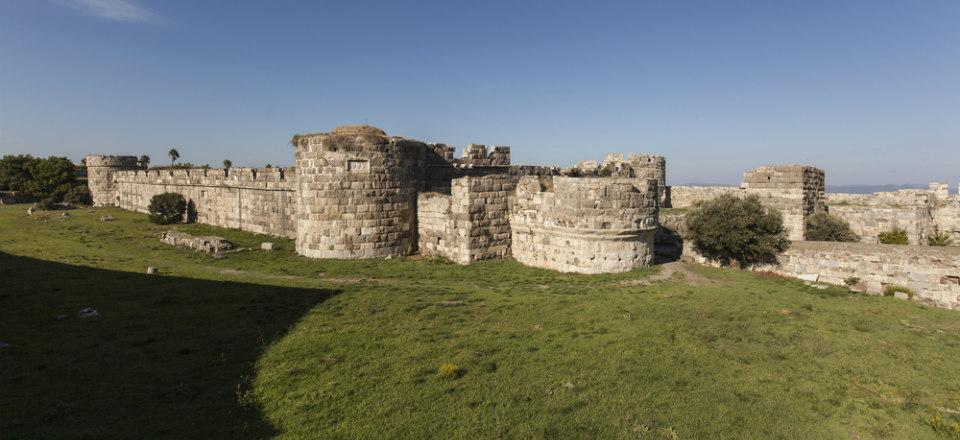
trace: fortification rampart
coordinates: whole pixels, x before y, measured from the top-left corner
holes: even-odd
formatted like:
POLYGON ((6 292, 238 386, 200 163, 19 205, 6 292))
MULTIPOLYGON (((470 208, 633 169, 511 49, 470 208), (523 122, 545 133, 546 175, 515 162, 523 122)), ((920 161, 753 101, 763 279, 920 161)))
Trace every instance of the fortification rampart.
POLYGON ((295 170, 282 168, 270 168, 254 169, 248 168, 208 169, 197 168, 191 169, 119 171, 112 174, 112 184, 115 188, 116 199, 112 204, 121 208, 146 213, 152 196, 166 192, 174 192, 183 195, 188 203, 188 215, 191 221, 217 226, 242 229, 253 232, 294 238, 296 232, 293 220, 296 211, 293 189, 295 170))
POLYGON ((429 192, 421 193, 418 198, 418 243, 421 254, 441 256, 461 264, 468 264, 475 261, 507 257, 511 251, 511 231, 509 215, 509 208, 517 179, 508 173, 475 177, 469 176, 452 180, 450 193, 429 192))
MULTIPOLYGON (((866 243, 804 242, 795 241, 785 253, 780 256, 778 265, 752 267, 753 270, 774 272, 783 275, 839 285, 844 285, 846 281, 856 281, 855 287, 872 294, 882 294, 888 286, 900 286, 908 288, 912 293, 911 299, 939 307, 955 309, 960 308, 960 248, 929 247, 875 244, 866 243)), ((693 251, 691 246, 685 245, 684 254, 686 258, 703 263, 707 262, 693 251)))
POLYGON ((948 234, 952 239, 950 245, 960 245, 960 196, 950 195, 947 184, 935 182, 930 184, 929 189, 913 189, 867 194, 855 194, 833 193, 827 195, 827 202, 830 213, 846 220, 854 231, 862 237, 862 242, 877 243, 879 234, 896 229, 906 230, 911 245, 926 245, 929 237, 940 234, 948 234))
POLYGON ((653 238, 657 223, 659 189, 655 180, 617 177, 544 177, 527 176, 520 179, 510 217, 512 232, 512 250, 514 258, 525 264, 562 271, 588 273, 621 272, 648 265, 653 259, 653 238))

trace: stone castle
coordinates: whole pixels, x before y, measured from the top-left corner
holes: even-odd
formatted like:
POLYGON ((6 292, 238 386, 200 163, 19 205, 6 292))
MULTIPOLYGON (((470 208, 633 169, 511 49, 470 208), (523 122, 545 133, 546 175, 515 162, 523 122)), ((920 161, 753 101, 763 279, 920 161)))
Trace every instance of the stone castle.
MULTIPOLYGON (((95 205, 146 212, 152 196, 166 192, 181 193, 189 203, 191 220, 202 223, 294 238, 297 254, 317 258, 368 258, 419 254, 443 257, 461 264, 510 256, 527 265, 580 273, 622 272, 651 264, 660 208, 671 204, 671 198, 691 198, 666 186, 666 162, 662 156, 609 154, 604 162, 584 161, 571 168, 511 165, 509 147, 470 144, 460 157, 454 157, 454 147, 393 136, 370 126, 344 126, 330 132, 294 136, 295 168, 168 169, 138 170, 135 156, 87 156, 88 180, 95 205)), ((805 166, 761 167, 745 174, 741 192, 755 194, 784 213, 784 220, 796 238, 802 239, 805 216, 824 207, 824 176, 821 170, 805 166)))

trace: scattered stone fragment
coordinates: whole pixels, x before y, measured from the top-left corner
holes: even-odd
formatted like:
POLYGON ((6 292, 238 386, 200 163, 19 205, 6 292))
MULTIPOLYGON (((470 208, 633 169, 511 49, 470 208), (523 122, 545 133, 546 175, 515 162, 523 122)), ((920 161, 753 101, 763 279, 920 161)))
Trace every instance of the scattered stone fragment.
POLYGON ((111 215, 105 215, 100 217, 100 221, 112 221, 116 219, 111 215))
POLYGON ((269 242, 265 242, 261 243, 261 249, 267 251, 272 251, 276 249, 275 243, 269 242))
POLYGON ((465 302, 461 300, 445 300, 440 302, 436 304, 441 307, 449 307, 460 306, 465 305, 465 302))
POLYGON ((829 287, 828 285, 820 284, 813 284, 812 287, 821 290, 827 289, 829 287))
POLYGON ((66 218, 70 217, 70 214, 68 213, 63 213, 59 216, 62 218, 66 218))
POLYGON ((162 242, 167 244, 186 247, 198 251, 214 254, 232 249, 232 244, 222 237, 212 236, 194 236, 190 234, 170 230, 166 232, 161 238, 162 242))
POLYGON ((80 318, 89 318, 98 317, 99 315, 98 311, 96 309, 92 308, 84 308, 79 311, 78 316, 80 318))
POLYGON ((904 292, 895 292, 894 295, 895 298, 905 300, 909 300, 910 298, 908 294, 904 292))
POLYGON ((0 349, 6 348, 10 346, 10 344, 6 342, 2 341, 0 341, 0 349))
POLYGON ((147 269, 146 273, 149 274, 153 275, 158 274, 158 270, 157 267, 151 266, 150 265, 147 269))
POLYGON ((31 207, 26 210, 27 215, 33 215, 34 211, 35 213, 35 208, 33 207, 31 207))

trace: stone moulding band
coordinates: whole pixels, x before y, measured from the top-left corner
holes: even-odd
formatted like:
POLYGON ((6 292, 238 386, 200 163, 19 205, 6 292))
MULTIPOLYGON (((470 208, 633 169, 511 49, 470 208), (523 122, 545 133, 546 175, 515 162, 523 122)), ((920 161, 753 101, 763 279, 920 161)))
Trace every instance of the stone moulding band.
POLYGON ((514 224, 512 228, 514 232, 524 232, 534 234, 548 232, 550 237, 563 238, 569 238, 590 240, 617 241, 635 241, 641 237, 656 231, 656 227, 637 229, 621 229, 617 230, 611 229, 606 230, 600 229, 578 229, 559 226, 553 227, 540 227, 525 225, 520 225, 514 224))

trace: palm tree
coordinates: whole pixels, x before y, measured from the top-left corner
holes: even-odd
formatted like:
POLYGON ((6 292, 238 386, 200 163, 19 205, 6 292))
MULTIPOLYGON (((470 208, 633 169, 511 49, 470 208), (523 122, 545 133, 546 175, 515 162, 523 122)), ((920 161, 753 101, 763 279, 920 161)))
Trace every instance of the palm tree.
POLYGON ((226 168, 231 168, 232 166, 232 161, 225 159, 223 162, 223 167, 226 168))
POLYGON ((171 159, 171 166, 173 165, 176 160, 180 158, 180 153, 174 148, 173 148, 169 150, 168 155, 171 159))
POLYGON ((149 168, 150 158, 148 155, 141 155, 138 160, 137 163, 140 168, 145 170, 149 168))

